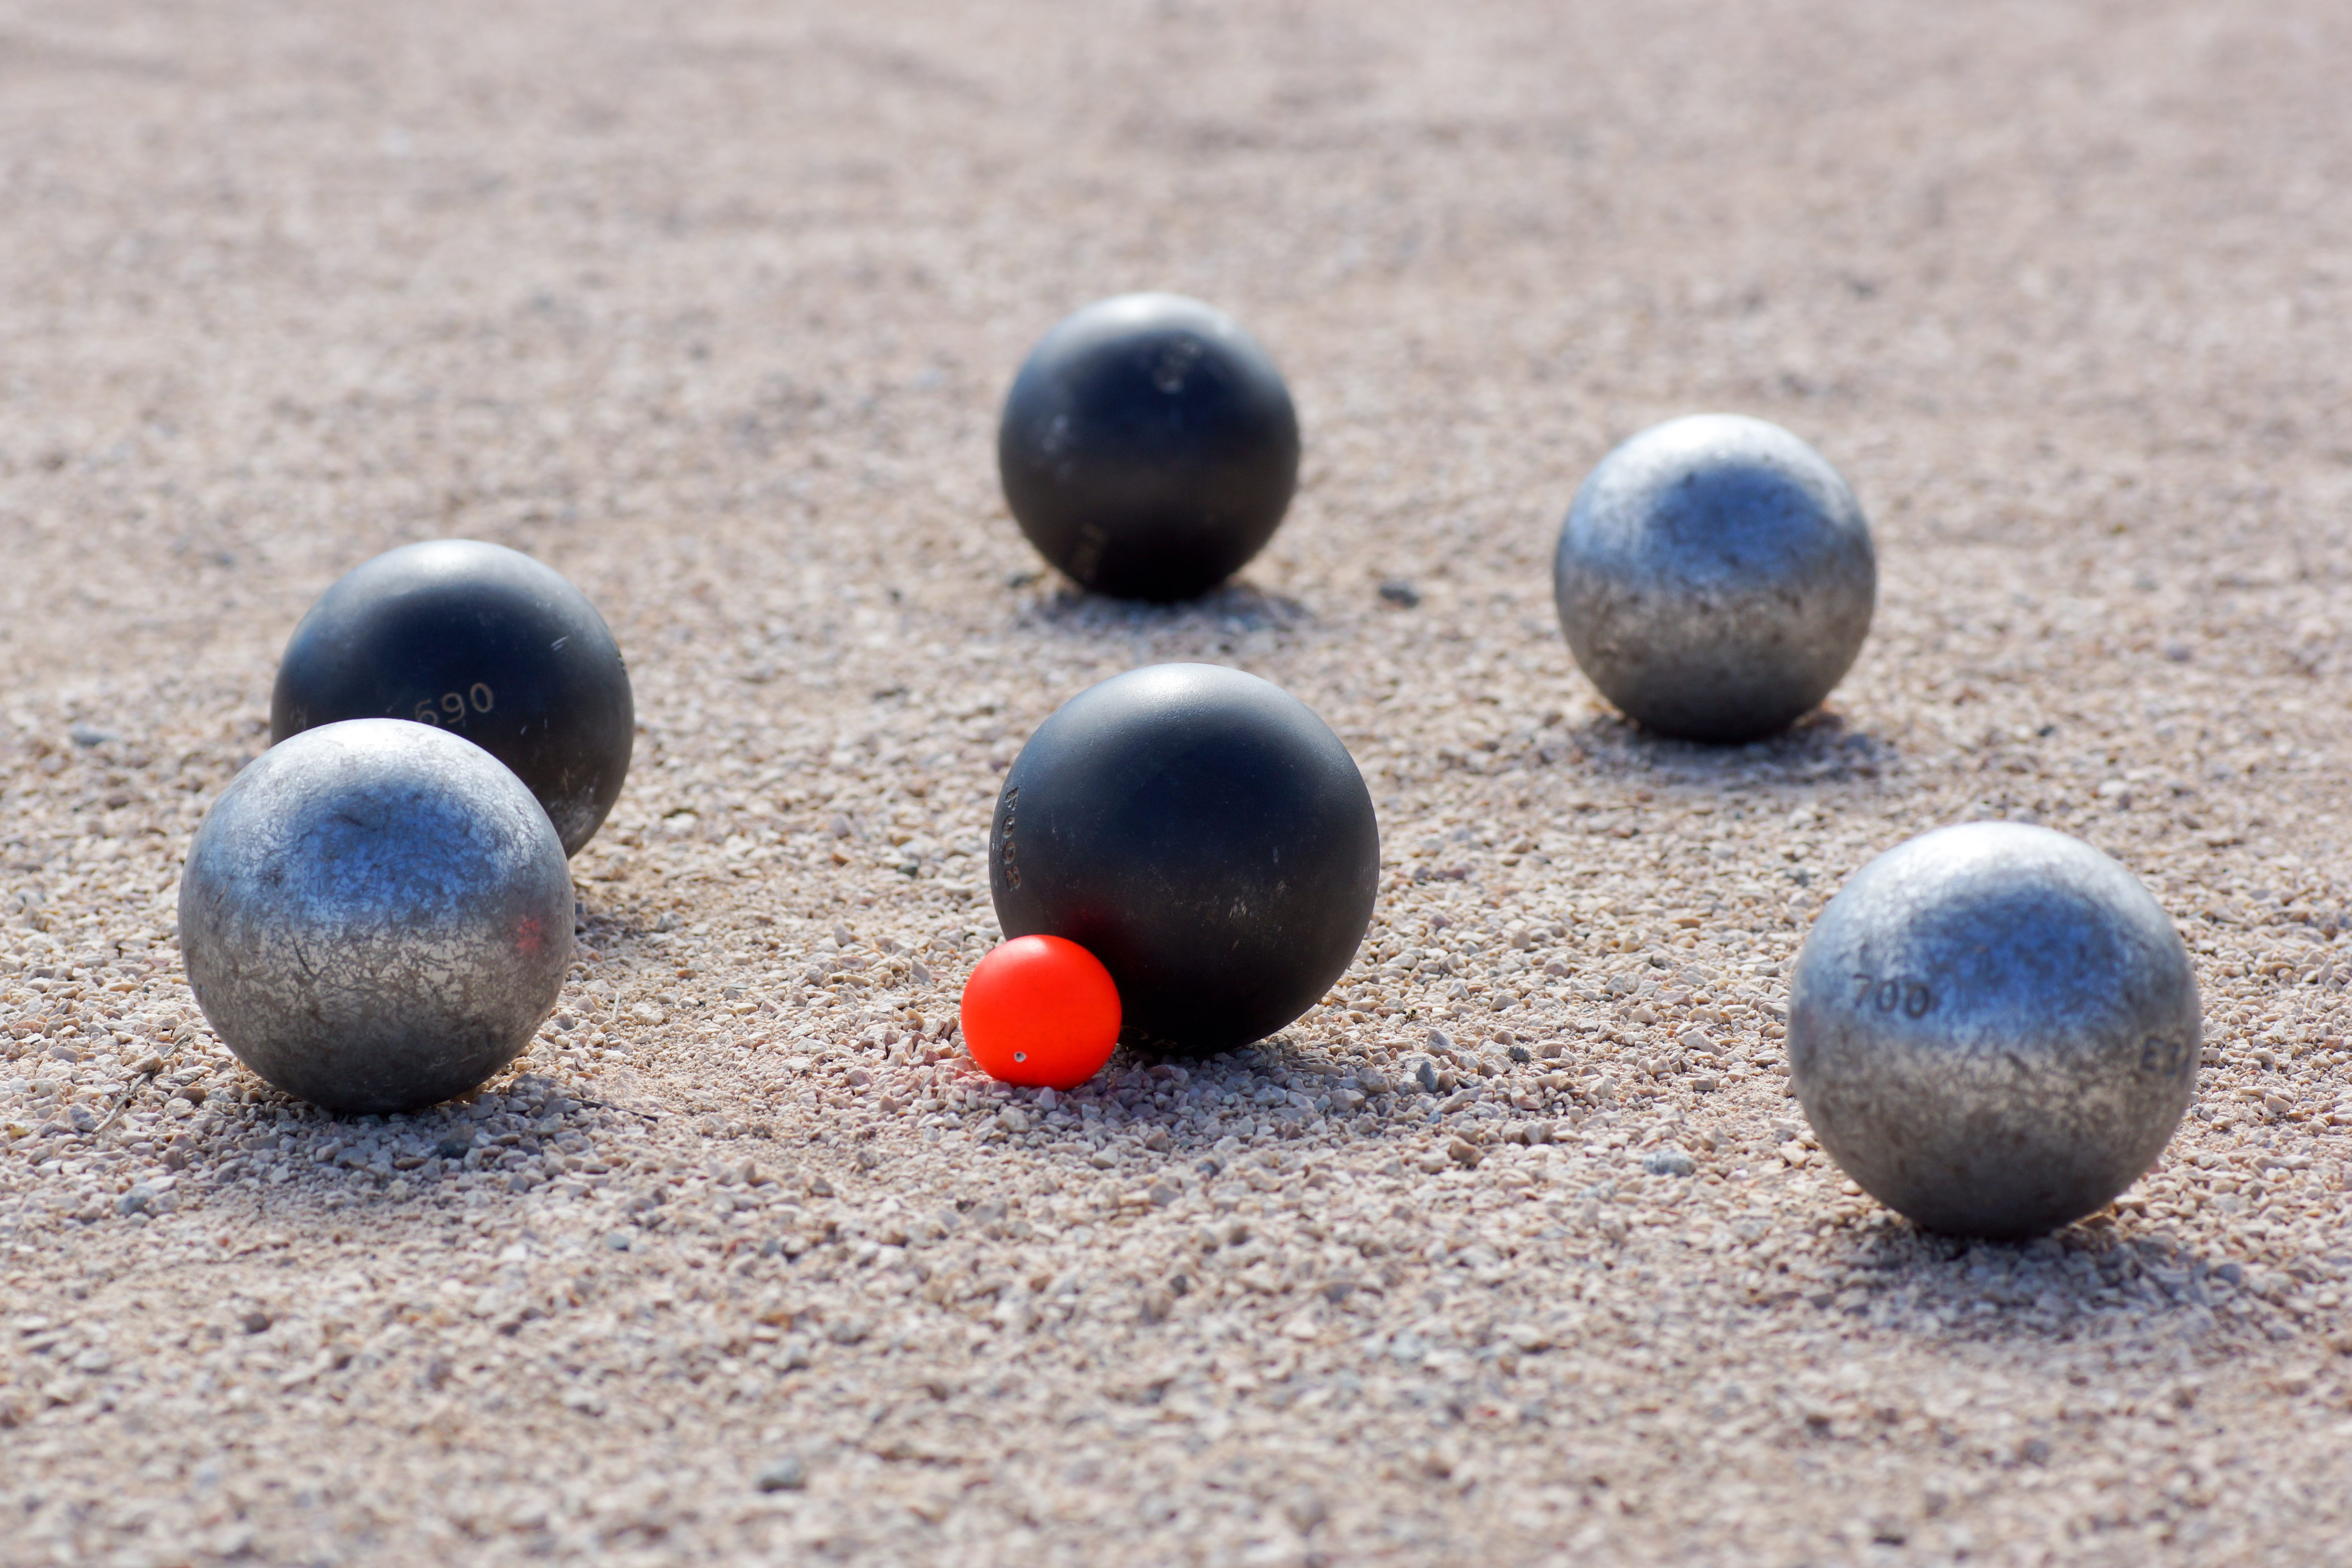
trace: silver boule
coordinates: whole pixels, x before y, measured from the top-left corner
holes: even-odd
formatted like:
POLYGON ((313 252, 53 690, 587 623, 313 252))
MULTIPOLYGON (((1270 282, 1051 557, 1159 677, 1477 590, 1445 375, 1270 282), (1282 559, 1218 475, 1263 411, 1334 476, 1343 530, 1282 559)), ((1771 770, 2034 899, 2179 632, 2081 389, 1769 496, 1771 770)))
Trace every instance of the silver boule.
POLYGON ((532 793, 490 753, 446 731, 391 719, 362 719, 310 729, 271 748, 230 783, 200 826, 186 858, 178 901, 180 938, 191 985, 206 1017, 237 1058, 279 1089, 341 1113, 388 1112, 419 1109, 476 1088, 513 1059, 555 1005, 572 951, 573 892, 561 840, 532 793))
POLYGON ((2154 1164, 2191 1100, 2201 1047, 2200 1005, 2188 952, 2173 923, 2147 889, 2121 865, 2081 841, 2049 829, 2011 823, 1974 823, 1930 831, 1877 857, 1853 877, 1822 913, 1799 956, 1791 985, 1787 1037, 1794 1089, 1825 1152, 1869 1194, 1929 1231, 2000 1240, 2035 1237, 2100 1209, 2154 1164))
POLYGON ((1842 477, 1814 448, 1780 426, 1747 416, 1711 413, 1675 419, 1635 435, 1610 452, 1580 487, 1559 536, 1554 568, 1555 605, 1577 664, 1607 699, 1644 727, 1669 736, 1719 743, 1749 740, 1780 731, 1819 704, 1851 668, 1870 629, 1876 584, 1874 546, 1864 515, 1842 477))

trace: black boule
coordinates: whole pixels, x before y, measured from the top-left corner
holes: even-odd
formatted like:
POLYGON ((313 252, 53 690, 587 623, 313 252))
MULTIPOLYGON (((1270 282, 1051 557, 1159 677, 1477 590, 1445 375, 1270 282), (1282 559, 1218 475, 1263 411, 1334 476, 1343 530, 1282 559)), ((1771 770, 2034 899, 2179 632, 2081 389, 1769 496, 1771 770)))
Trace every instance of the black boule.
POLYGON ((1346 972, 1370 924, 1379 876, 1379 830, 1369 791, 1343 743, 1312 710, 1268 681, 1223 667, 1177 663, 1132 670, 1081 691, 1042 723, 1014 761, 1001 793, 991 832, 991 883, 996 914, 1006 937, 1053 934, 1084 945, 1108 966, 1121 994, 1123 1044, 1157 1055, 1200 1055, 1240 1047, 1276 1032, 1300 1016, 1346 972))
POLYGON ((1009 507, 1024 533, 1045 558, 1085 588, 1111 596, 1164 602, 1197 596, 1223 582, 1259 552, 1279 525, 1296 488, 1300 446, 1296 411, 1280 374, 1267 352, 1231 318, 1198 301, 1169 294, 1141 292, 1098 301, 1061 321, 1032 350, 1007 395, 999 432, 999 473, 1009 507))
POLYGON ((271 743, 322 725, 357 718, 391 717, 434 724, 480 745, 515 773, 545 808, 568 857, 592 838, 619 795, 633 753, 635 721, 630 681, 620 650, 603 617, 578 589, 555 570, 516 551, 480 542, 447 539, 400 547, 362 563, 332 584, 299 623, 281 658, 271 701, 271 743))

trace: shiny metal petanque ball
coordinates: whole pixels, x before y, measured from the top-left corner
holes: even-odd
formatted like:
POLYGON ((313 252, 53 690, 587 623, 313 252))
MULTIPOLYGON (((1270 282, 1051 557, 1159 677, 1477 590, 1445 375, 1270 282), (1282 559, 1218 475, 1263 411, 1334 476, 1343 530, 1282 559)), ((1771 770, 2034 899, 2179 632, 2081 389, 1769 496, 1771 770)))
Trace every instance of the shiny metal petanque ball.
POLYGON ((1778 731, 1819 704, 1851 668, 1870 629, 1876 584, 1874 547, 1864 515, 1842 477, 1812 447, 1779 426, 1745 416, 1713 414, 1675 419, 1633 436, 1609 454, 1581 485, 1562 529, 1554 563, 1555 605, 1578 666, 1607 699, 1644 727, 1669 736, 1717 743, 1748 741, 1778 731))
POLYGON ((2154 1164, 2191 1100, 2201 1046, 2200 1006, 2188 952, 2171 921, 2145 886, 2109 857, 2066 835, 2021 824, 1976 823, 1931 831, 1877 857, 1848 881, 1819 918, 1795 965, 1787 1035, 1794 1088, 1824 1152, 1867 1193, 1930 1231, 2000 1240, 2037 1236, 2099 1210, 2154 1164))
POLYGON ((401 720, 362 719, 310 729, 271 748, 231 782, 197 830, 184 869, 179 899, 180 937, 190 983, 206 1017, 237 1058, 279 1089, 341 1113, 416 1110, 476 1088, 514 1058, 554 1005, 572 952, 573 893, 562 843, 532 793, 490 753, 446 731, 401 720))

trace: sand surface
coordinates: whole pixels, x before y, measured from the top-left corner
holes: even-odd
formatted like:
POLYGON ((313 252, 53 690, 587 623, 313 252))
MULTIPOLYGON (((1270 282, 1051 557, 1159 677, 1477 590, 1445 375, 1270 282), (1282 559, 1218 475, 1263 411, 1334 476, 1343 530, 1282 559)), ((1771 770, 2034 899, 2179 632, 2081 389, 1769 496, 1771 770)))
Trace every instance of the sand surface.
POLYGON ((2281 4, 1131 4, 1034 5, 0 2, 0 1562, 1247 1563, 2326 1562, 2352 1541, 2352 1082, 2347 1076, 2352 657, 2352 7, 2281 4), (274 658, 302 608, 342 570, 394 543, 457 533, 530 550, 583 584, 628 650, 644 732, 618 812, 574 867, 586 919, 576 976, 528 1060, 472 1103, 384 1122, 330 1121, 265 1089, 202 1026, 173 941, 175 870, 205 805, 263 743, 274 658), (1821 900, 1870 856, 1932 825, 1990 816, 2077 832, 2147 879, 2195 952, 2208 1027, 2198 1105, 2161 1165, 2107 1213, 2027 1247, 1924 1238, 1843 1184, 1783 1089, 1785 973, 1821 900), (1055 1106, 976 1079, 950 1032, 961 978, 994 936, 982 859, 993 786, 1034 723, 1093 679, 1165 659, 1226 660, 1285 684, 1349 742, 1380 805, 1387 865, 1373 936, 1329 1004, 1259 1049, 1178 1068, 1133 1062, 1055 1106), (1612 442, 1663 416, 1716 407, 1781 421, 1841 466, 1877 529, 1882 598, 1871 645, 1827 712, 1774 742, 1720 752, 1647 739, 1608 713, 1570 663, 1549 600, 1549 551, 1575 483, 1612 442), (1149 286, 1206 297, 1248 322, 1291 377, 1308 442, 1300 498, 1265 556, 1204 604, 1150 612, 1078 597, 1037 570, 995 490, 995 405, 1027 343, 1088 299, 1149 286))

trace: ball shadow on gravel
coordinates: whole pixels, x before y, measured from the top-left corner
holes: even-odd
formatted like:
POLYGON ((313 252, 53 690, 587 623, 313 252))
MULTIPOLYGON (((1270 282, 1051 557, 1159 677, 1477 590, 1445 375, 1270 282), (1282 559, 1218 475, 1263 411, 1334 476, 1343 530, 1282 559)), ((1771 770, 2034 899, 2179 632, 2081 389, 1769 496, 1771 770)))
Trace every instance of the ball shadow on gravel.
POLYGON ((545 1075, 527 1070, 465 1098, 409 1113, 340 1116, 285 1096, 241 1069, 206 1098, 206 1121, 180 1131, 157 1152, 183 1194, 201 1194, 208 1205, 249 1200, 267 1215, 339 1210, 359 1215, 420 1203, 457 1215, 492 1211, 596 1161, 600 1131, 590 1113, 613 1110, 590 1098, 576 1096, 545 1075), (447 1205, 445 1194, 481 1194, 478 1201, 447 1205))
MULTIPOLYGON (((1289 1096, 1297 1091, 1312 1098, 1354 1081, 1336 1061, 1318 1057, 1283 1032, 1246 1046, 1203 1057, 1165 1059, 1122 1045, 1097 1077, 1068 1096, 1080 1104, 1096 1096, 1116 1099, 1126 1118, 1123 1131, 1140 1142, 1140 1154, 1130 1151, 1131 1174, 1147 1177, 1172 1169, 1198 1177, 1213 1177, 1235 1166, 1257 1167, 1271 1161, 1288 1166, 1327 1152, 1305 1141, 1312 1115, 1298 1109, 1289 1096), (1205 1109, 1213 1119, 1209 1126, 1188 1125, 1188 1117, 1205 1109), (1144 1076, 1141 1087, 1125 1087, 1138 1072, 1144 1076), (1271 1125, 1271 1136, 1257 1134, 1258 1125, 1271 1125)), ((1367 1147, 1385 1140, 1378 1132, 1359 1137, 1367 1147)))
POLYGON ((2026 1243, 1973 1241, 1927 1233, 1896 1219, 1828 1247, 1831 1272, 1822 1279, 1793 1283, 1790 1294, 1828 1310, 1886 1327, 1972 1340, 2052 1342, 2127 1334, 2146 1338, 2171 1316, 2185 1335, 2201 1332, 2218 1301, 2239 1289, 2248 1277, 2242 1266, 2211 1258, 2167 1237, 2125 1235, 2101 1215, 2026 1243))
POLYGON ((1604 714, 1568 728, 1567 734, 1581 755, 1584 770, 1601 777, 1655 784, 1661 782, 1704 786, 1733 780, 1834 787, 1874 780, 1903 764, 1903 753, 1890 739, 1871 730, 1852 728, 1842 713, 1818 710, 1778 735, 1737 745, 1714 745, 1658 735, 1615 713, 1604 714))
POLYGON ((1170 604, 1150 604, 1092 595, 1063 581, 1054 591, 1024 605, 1014 618, 1015 626, 1075 640, 1094 641, 1150 636, 1156 640, 1155 661, 1180 660, 1188 656, 1231 652, 1233 638, 1260 632, 1284 633, 1319 624, 1313 611, 1298 600, 1267 593, 1245 582, 1230 582, 1194 599, 1170 604))

